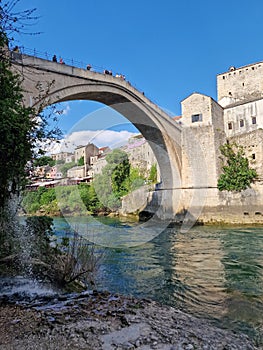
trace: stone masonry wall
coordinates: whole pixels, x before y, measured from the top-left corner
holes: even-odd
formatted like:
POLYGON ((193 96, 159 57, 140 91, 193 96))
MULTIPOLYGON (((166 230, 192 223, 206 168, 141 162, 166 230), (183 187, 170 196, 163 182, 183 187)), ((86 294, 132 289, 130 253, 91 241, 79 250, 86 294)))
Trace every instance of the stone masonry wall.
POLYGON ((249 160, 250 166, 254 168, 257 171, 258 175, 258 179, 259 181, 263 181, 263 170, 262 166, 263 162, 263 130, 261 129, 257 129, 259 130, 252 131, 248 133, 237 135, 230 138, 229 139, 230 142, 235 142, 239 145, 241 145, 244 147, 245 155, 249 160))
POLYGON ((263 118, 261 117, 263 114, 263 100, 259 100, 251 102, 240 104, 239 105, 230 107, 225 109, 224 114, 224 128, 227 138, 237 134, 242 134, 250 132, 258 129, 263 127, 263 118))
POLYGON ((236 69, 233 66, 233 69, 227 72, 218 75, 217 77, 218 103, 225 97, 231 97, 235 102, 254 100, 263 97, 263 61, 258 63, 249 65, 236 69))

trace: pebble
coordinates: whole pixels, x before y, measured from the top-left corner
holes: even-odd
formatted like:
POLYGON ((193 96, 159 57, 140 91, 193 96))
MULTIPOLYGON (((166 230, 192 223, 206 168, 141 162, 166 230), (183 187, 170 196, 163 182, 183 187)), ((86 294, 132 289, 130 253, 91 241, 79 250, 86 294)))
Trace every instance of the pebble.
POLYGON ((14 348, 21 350, 36 349, 46 349, 53 350, 58 349, 73 350, 77 349, 120 350, 192 350, 196 349, 219 350, 254 350, 259 349, 245 336, 215 327, 207 321, 198 319, 170 307, 163 307, 157 303, 148 300, 140 301, 132 298, 96 292, 84 295, 58 296, 56 301, 51 299, 22 302, 22 306, 5 305, 6 310, 0 309, 0 328, 4 337, 0 333, 0 350, 7 350, 14 348), (117 340, 112 339, 110 334, 116 334, 117 331, 124 335, 117 340), (7 312, 10 308, 10 318, 8 323, 7 312), (96 305, 100 312, 95 315, 96 305), (131 328, 139 331, 129 333, 131 328), (12 311, 15 307, 16 314, 12 311), (106 343, 102 340, 108 339, 106 343))
POLYGON ((185 348, 185 350, 190 350, 194 349, 194 346, 192 344, 188 344, 185 348))
POLYGON ((16 324, 20 322, 22 320, 18 319, 15 319, 11 321, 11 324, 16 324))

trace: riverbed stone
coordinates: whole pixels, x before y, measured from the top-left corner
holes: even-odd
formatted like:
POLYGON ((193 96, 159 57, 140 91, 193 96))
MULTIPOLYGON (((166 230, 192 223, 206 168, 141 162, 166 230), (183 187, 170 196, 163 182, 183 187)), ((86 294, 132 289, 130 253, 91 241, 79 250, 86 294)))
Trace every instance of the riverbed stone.
POLYGON ((0 308, 0 350, 16 349, 23 350, 96 350, 187 350, 199 349, 204 350, 242 350, 263 349, 254 344, 247 336, 216 327, 208 321, 196 318, 172 307, 165 306, 153 301, 131 298, 96 292, 77 296, 63 296, 54 300, 38 300, 23 302, 18 306, 14 300, 10 303, 2 301, 0 308))

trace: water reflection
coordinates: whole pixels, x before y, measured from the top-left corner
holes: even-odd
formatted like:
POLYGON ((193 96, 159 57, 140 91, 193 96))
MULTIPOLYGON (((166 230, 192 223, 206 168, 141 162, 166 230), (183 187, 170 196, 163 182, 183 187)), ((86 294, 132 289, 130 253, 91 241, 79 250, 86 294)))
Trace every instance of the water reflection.
MULTIPOLYGON (((209 227, 200 226, 192 228, 189 232, 183 234, 173 228, 166 229, 158 236, 151 241, 138 246, 128 248, 106 248, 107 253, 98 277, 98 287, 112 291, 144 297, 152 298, 161 302, 172 305, 201 317, 207 317, 218 320, 228 327, 252 327, 261 328, 263 323, 263 228, 249 228, 245 229, 209 227)), ((118 225, 117 220, 107 222, 111 226, 118 225)), ((107 224, 106 219, 103 224, 107 224)))
POLYGON ((252 324, 256 327, 260 328, 263 323, 263 230, 259 228, 241 229, 233 229, 223 236, 221 240, 223 245, 224 255, 223 261, 226 277, 226 292, 225 301, 228 308, 227 319, 238 321, 242 324, 252 324))
POLYGON ((186 234, 177 233, 176 240, 171 249, 174 257, 174 262, 172 266, 175 282, 179 280, 185 287, 182 295, 174 296, 181 298, 185 304, 184 306, 189 312, 196 313, 203 316, 207 314, 213 315, 218 314, 222 315, 227 312, 225 302, 225 292, 224 288, 225 282, 225 276, 224 267, 222 263, 223 251, 220 239, 210 231, 202 231, 194 229, 186 234))

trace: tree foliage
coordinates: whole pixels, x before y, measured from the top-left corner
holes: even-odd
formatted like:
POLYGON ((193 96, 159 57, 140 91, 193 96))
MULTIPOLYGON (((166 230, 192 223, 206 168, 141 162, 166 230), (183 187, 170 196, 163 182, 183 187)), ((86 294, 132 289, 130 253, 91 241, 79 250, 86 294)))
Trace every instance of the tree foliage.
POLYGON ((105 157, 108 164, 102 169, 102 173, 96 176, 94 182, 94 187, 99 199, 100 203, 102 203, 105 208, 109 208, 112 210, 117 210, 120 206, 121 202, 120 199, 123 195, 127 194, 129 190, 127 187, 127 180, 130 174, 130 165, 129 160, 127 154, 123 151, 119 149, 115 149, 105 157))
POLYGON ((157 165, 156 163, 152 165, 150 171, 149 177, 148 179, 150 182, 155 184, 156 182, 157 184, 157 165))
POLYGON ((112 189, 114 194, 119 198, 124 195, 127 194, 128 190, 125 185, 125 180, 129 177, 130 173, 130 165, 127 153, 119 149, 115 149, 105 157, 108 163, 112 170, 111 173, 111 183, 112 189))
POLYGON ((222 162, 223 162, 222 170, 223 172, 220 176, 218 180, 218 189, 221 191, 225 190, 230 191, 237 191, 239 192, 248 188, 251 184, 257 177, 257 173, 254 169, 250 168, 248 159, 245 155, 244 148, 236 143, 226 143, 220 147, 220 151, 223 156, 222 162))
POLYGON ((79 158, 77 164, 79 166, 84 166, 84 156, 83 156, 79 158))
POLYGON ((40 211, 45 214, 58 215, 60 211, 64 213, 72 214, 84 209, 83 214, 84 216, 88 212, 94 213, 103 207, 99 200, 93 185, 83 183, 76 186, 73 185, 69 186, 59 186, 55 188, 50 188, 40 187, 35 191, 25 191, 21 205, 24 210, 27 214, 36 214, 40 211))
POLYGON ((23 34, 32 34, 32 32, 27 32, 29 26, 31 31, 31 23, 35 21, 39 18, 35 14, 36 8, 27 9, 19 12, 16 10, 16 6, 21 0, 0 0, 0 16, 1 30, 7 34, 12 41, 13 39, 12 35, 16 33, 23 34))
MULTIPOLYGON (((26 169, 27 162, 36 157, 35 153, 38 145, 44 141, 51 138, 56 138, 58 130, 49 128, 48 121, 48 117, 30 107, 25 106, 23 102, 23 90, 21 85, 22 77, 14 73, 12 70, 8 47, 10 39, 6 33, 17 32, 23 28, 25 24, 23 21, 30 20, 30 16, 35 10, 23 11, 16 14, 13 7, 17 4, 18 0, 13 1, 0 2, 0 54, 1 58, 0 63, 0 137, 1 141, 0 150, 0 209, 4 208, 12 195, 19 193, 26 183, 27 170, 26 169)), ((41 153, 41 149, 36 152, 41 153)))
POLYGON ((40 279, 42 281, 50 282, 57 287, 71 291, 80 288, 82 289, 88 286, 94 286, 95 280, 95 275, 97 271, 99 262, 103 256, 102 253, 96 253, 94 244, 91 244, 76 232, 65 232, 61 240, 58 240, 53 229, 53 218, 42 216, 31 216, 26 219, 24 225, 19 228, 23 231, 23 236, 24 244, 28 243, 27 249, 20 253, 20 246, 21 242, 19 240, 14 242, 14 255, 5 258, 6 263, 17 271, 22 274, 29 274, 40 279))
MULTIPOLYGON (((11 71, 8 59, 0 61, 0 117, 0 137, 1 141, 0 148, 0 208, 4 207, 7 201, 10 197, 12 193, 16 193, 25 183, 26 174, 25 170, 27 162, 31 159, 33 154, 32 133, 37 127, 36 119, 32 117, 33 112, 32 108, 24 107, 22 100, 23 96, 20 84, 20 78, 11 71)), ((5 34, 0 27, 0 43, 3 51, 3 45, 7 42, 5 34)))
POLYGON ((34 163, 34 166, 43 166, 48 165, 52 167, 53 166, 56 164, 56 161, 51 158, 52 157, 46 156, 43 156, 36 158, 33 163, 34 163))

